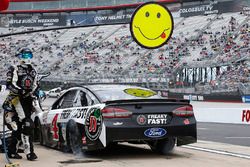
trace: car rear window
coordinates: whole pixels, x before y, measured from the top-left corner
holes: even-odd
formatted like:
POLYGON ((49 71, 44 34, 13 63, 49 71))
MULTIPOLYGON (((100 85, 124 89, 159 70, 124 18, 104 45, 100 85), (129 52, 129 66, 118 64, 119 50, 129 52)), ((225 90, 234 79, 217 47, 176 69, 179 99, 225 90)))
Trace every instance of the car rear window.
MULTIPOLYGON (((127 88, 129 89, 119 90, 114 89, 112 90, 95 90, 95 94, 100 98, 102 102, 113 100, 117 100, 140 99, 148 99, 163 98, 155 92, 151 90, 145 89, 141 89, 138 91, 133 91, 134 88, 127 88), (150 93, 147 93, 148 92, 150 93)), ((137 90, 139 89, 137 88, 136 88, 137 90)))

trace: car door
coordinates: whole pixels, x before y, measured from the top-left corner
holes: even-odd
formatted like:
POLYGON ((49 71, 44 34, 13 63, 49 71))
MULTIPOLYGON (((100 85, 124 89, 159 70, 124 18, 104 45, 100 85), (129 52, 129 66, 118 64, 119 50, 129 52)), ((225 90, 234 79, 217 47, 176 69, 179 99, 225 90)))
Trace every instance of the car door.
MULTIPOLYGON (((87 113, 91 107, 97 103, 96 99, 92 98, 87 90, 81 89, 76 92, 76 95, 73 102, 72 107, 73 108, 71 113, 70 115, 70 119, 72 119, 76 122, 80 124, 84 124, 87 113)), ((68 118, 68 116, 65 116, 65 118, 68 118)))
MULTIPOLYGON (((83 125, 81 125, 82 129, 81 133, 82 135, 82 139, 83 143, 88 143, 90 146, 92 142, 98 140, 101 133, 102 125, 103 125, 102 122, 101 110, 104 106, 106 104, 101 104, 100 102, 95 95, 88 90, 86 89, 81 89, 80 91, 79 89, 78 95, 74 104, 76 106, 82 106, 82 108, 86 109, 84 115, 84 120, 81 120, 81 121, 83 125)), ((104 146, 105 140, 101 141, 103 144, 104 146)))

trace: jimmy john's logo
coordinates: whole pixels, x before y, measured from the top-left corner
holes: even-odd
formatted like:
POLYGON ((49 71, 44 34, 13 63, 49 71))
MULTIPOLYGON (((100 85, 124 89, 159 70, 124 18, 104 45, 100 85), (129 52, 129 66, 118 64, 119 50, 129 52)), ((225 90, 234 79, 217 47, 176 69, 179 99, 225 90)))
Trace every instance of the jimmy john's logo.
POLYGON ((137 118, 137 123, 140 125, 145 125, 146 123, 146 117, 143 115, 139 115, 137 118))
POLYGON ((32 78, 28 76, 27 76, 23 78, 21 82, 21 87, 24 89, 31 89, 33 85, 33 78, 32 78))
POLYGON ((102 125, 102 117, 100 109, 94 108, 92 108, 88 113, 86 118, 85 125, 85 129, 86 135, 89 139, 93 141, 98 139, 97 138, 100 136, 102 125))
POLYGON ((137 118, 137 123, 140 125, 146 125, 144 124, 153 125, 164 125, 168 123, 168 115, 166 114, 150 114, 145 116, 143 115, 139 115, 137 118))

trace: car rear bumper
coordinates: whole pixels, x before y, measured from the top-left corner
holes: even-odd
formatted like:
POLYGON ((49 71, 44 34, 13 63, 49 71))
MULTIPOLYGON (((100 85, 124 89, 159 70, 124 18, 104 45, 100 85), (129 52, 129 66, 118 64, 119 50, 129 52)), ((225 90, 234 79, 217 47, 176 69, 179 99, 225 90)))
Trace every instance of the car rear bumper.
POLYGON ((115 121, 105 121, 106 129, 106 142, 108 143, 117 142, 138 141, 145 141, 158 140, 170 137, 176 137, 177 139, 177 146, 181 145, 193 143, 197 141, 197 132, 196 121, 194 117, 190 117, 192 118, 183 118, 173 119, 170 124, 164 125, 149 125, 143 126, 124 121, 123 122, 115 121), (147 130, 153 128, 164 129, 166 132, 166 134, 162 136, 157 137, 153 136, 149 136, 145 134, 147 130))
POLYGON ((151 128, 155 128, 157 127, 139 127, 135 128, 119 127, 106 127, 107 141, 107 143, 111 142, 124 141, 144 140, 156 140, 165 138, 170 137, 182 137, 189 136, 195 138, 197 138, 196 128, 196 124, 188 124, 190 125, 174 126, 158 126, 157 128, 161 128, 165 130, 166 130, 166 134, 164 136, 158 137, 149 137, 145 135, 145 131, 151 128))
MULTIPOLYGON (((177 138, 177 146, 194 143, 197 141, 197 134, 196 121, 194 117, 190 117, 192 118, 179 118, 175 120, 173 119, 170 124, 164 125, 146 125, 144 126, 136 124, 128 120, 129 121, 118 119, 106 120, 104 121, 105 127, 106 137, 105 139, 106 145, 117 142, 127 142, 146 143, 151 141, 162 140, 167 139, 165 138, 173 137, 177 138), (166 133, 164 135, 157 137, 153 136, 148 136, 144 133, 151 128, 162 129, 164 129, 166 133), (187 123, 184 121, 188 119, 187 123)), ((94 142, 89 142, 88 145, 88 149, 92 150, 105 148, 104 147, 99 140, 94 142)))

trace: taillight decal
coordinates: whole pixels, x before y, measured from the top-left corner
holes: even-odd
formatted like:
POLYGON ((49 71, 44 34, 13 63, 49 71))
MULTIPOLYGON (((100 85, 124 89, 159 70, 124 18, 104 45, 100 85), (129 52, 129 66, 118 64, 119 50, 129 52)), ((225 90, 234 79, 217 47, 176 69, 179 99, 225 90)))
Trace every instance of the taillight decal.
POLYGON ((173 113, 175 116, 184 117, 194 116, 193 109, 193 107, 191 106, 182 106, 184 107, 180 107, 174 110, 173 113))
POLYGON ((107 107, 103 109, 101 110, 103 111, 101 111, 104 118, 128 118, 132 116, 132 112, 125 109, 120 108, 116 107, 107 107))

